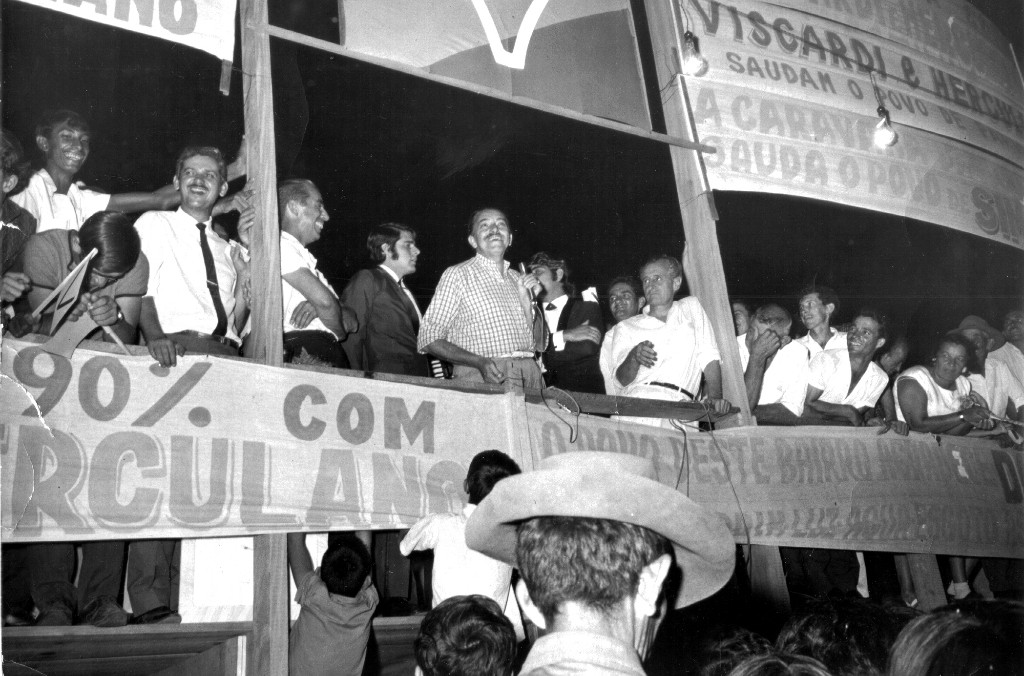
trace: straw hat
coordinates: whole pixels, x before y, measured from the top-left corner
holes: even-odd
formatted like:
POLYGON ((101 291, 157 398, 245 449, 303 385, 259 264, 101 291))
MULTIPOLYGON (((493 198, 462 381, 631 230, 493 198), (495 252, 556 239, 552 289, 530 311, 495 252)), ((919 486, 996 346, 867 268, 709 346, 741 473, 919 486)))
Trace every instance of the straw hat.
POLYGON ((958 330, 962 331, 966 329, 975 329, 980 330, 986 334, 990 339, 996 341, 990 351, 998 349, 1004 345, 1006 340, 1003 334, 998 330, 989 325, 982 317, 971 315, 965 318, 959 325, 958 330))
POLYGON ((657 481, 654 463, 650 460, 624 454, 600 452, 574 452, 555 455, 544 460, 536 470, 502 479, 471 515, 466 525, 466 543, 470 548, 512 565, 516 565, 516 530, 519 522, 539 516, 563 516, 608 519, 642 526, 667 538, 674 547, 676 561, 683 573, 683 582, 674 607, 687 606, 712 595, 726 584, 733 573, 735 562, 735 543, 729 530, 717 515, 703 508, 678 491, 657 481))

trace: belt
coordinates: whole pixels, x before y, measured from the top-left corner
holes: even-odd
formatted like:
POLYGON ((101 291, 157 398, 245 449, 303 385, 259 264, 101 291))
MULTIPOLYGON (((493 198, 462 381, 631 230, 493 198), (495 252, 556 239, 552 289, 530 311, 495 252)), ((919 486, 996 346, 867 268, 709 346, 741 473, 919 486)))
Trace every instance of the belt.
POLYGON ((696 397, 690 392, 684 388, 673 384, 655 381, 646 384, 656 386, 668 389, 682 393, 689 397, 691 400, 696 401, 696 397))
POLYGON ((514 360, 519 359, 525 359, 534 360, 535 358, 533 353, 525 352, 512 352, 514 353, 496 356, 491 359, 510 359, 514 360))
POLYGON ((284 340, 290 340, 299 339, 305 337, 313 337, 318 335, 322 335, 334 342, 339 342, 337 337, 332 331, 318 330, 308 330, 304 329, 302 330, 288 331, 283 334, 284 340))
POLYGON ((193 330, 183 330, 175 333, 212 341, 234 349, 239 350, 241 346, 239 342, 225 336, 217 336, 193 330))

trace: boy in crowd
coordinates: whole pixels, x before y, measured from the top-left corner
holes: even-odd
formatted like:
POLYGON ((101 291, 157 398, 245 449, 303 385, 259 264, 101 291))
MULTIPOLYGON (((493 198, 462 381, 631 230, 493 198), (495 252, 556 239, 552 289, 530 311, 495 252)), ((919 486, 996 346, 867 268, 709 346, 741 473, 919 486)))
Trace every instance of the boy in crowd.
POLYGON ((290 633, 288 666, 290 676, 323 676, 332 675, 359 676, 363 671, 373 614, 380 600, 370 580, 370 555, 365 545, 355 536, 342 537, 329 547, 322 558, 320 567, 314 570, 311 556, 305 546, 305 533, 289 533, 288 538, 288 560, 298 589, 295 601, 301 605, 301 612, 290 633))
POLYGON ((432 609, 424 618, 414 645, 417 667, 415 676, 511 676, 516 652, 516 637, 511 623, 494 600, 481 595, 450 597, 432 609))
POLYGON ((514 626, 518 640, 525 638, 518 606, 510 591, 512 567, 506 564, 471 550, 466 546, 465 535, 466 522, 479 504, 501 479, 522 473, 519 467, 508 455, 496 450, 487 450, 476 455, 471 462, 463 487, 470 499, 461 514, 431 514, 417 522, 399 544, 401 553, 407 557, 412 551, 434 549, 432 606, 436 607, 444 600, 453 596, 481 593, 497 602, 514 626))

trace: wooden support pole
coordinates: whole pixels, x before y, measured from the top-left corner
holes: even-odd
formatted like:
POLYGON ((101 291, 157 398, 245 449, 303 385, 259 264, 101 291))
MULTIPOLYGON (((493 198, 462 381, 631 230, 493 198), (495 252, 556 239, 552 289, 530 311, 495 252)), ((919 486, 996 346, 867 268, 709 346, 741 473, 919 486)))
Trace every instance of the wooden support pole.
MULTIPOLYGON (((700 153, 673 145, 670 149, 676 179, 676 184, 686 242, 683 262, 691 292, 698 297, 713 326, 721 358, 724 396, 741 410, 736 419, 737 424, 750 425, 753 421, 747 399, 717 235, 713 202, 700 153)), ((678 71, 679 57, 681 53, 681 31, 676 21, 672 0, 645 0, 657 74, 658 88, 661 92, 667 134, 695 144, 699 142, 692 119, 684 81, 678 71)))
MULTIPOLYGON (((245 129, 249 162, 249 186, 255 190, 256 222, 252 228, 250 251, 252 334, 250 356, 269 365, 281 366, 283 358, 282 294, 280 268, 280 238, 277 220, 276 160, 267 0, 242 0, 240 4, 245 129)), ((253 634, 248 673, 260 676, 288 676, 288 576, 285 534, 258 536, 254 537, 254 573, 253 634)))
POLYGON ((936 556, 931 554, 906 554, 914 584, 919 610, 928 611, 947 604, 945 592, 943 588, 936 556))

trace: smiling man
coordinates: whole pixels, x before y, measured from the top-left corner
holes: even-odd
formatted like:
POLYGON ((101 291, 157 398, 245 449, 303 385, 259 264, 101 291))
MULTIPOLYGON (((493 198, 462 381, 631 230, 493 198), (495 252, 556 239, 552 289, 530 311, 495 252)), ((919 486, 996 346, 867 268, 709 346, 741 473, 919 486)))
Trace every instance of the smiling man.
MULTIPOLYGON (((23 190, 11 199, 34 216, 38 222, 37 233, 52 229, 68 230, 80 228, 86 219, 94 213, 105 210, 132 213, 150 210, 170 209, 180 204, 180 195, 175 185, 169 185, 152 192, 135 192, 110 195, 80 187, 74 180, 88 158, 91 149, 92 133, 86 120, 79 114, 69 110, 46 111, 41 117, 35 129, 36 145, 45 157, 45 165, 32 176, 23 190)), ((245 172, 245 158, 241 157, 226 169, 231 180, 245 172)))
POLYGON ((637 315, 643 308, 646 302, 639 281, 633 276, 620 276, 611 281, 608 288, 609 308, 615 323, 621 322, 637 315))
POLYGON ((837 294, 829 287, 813 285, 802 290, 799 295, 799 311, 801 321, 808 330, 806 335, 795 340, 806 347, 811 358, 824 350, 844 348, 846 344, 846 334, 831 327, 831 321, 840 307, 837 294))
MULTIPOLYGON (((179 156, 173 184, 182 204, 176 211, 151 211, 142 215, 135 225, 142 242, 142 249, 150 263, 148 294, 142 301, 140 327, 152 354, 165 366, 176 364, 176 356, 186 351, 201 354, 237 356, 240 344, 238 332, 245 322, 249 307, 244 291, 248 268, 239 250, 233 248, 213 230, 211 223, 214 205, 227 191, 226 167, 220 150, 210 147, 188 147, 179 156)), ((243 212, 239 228, 254 217, 251 208, 243 212)))
POLYGON ((888 332, 888 319, 878 311, 864 307, 853 321, 853 327, 846 336, 846 347, 821 351, 811 359, 809 369, 806 407, 828 418, 845 421, 854 426, 863 426, 863 413, 873 407, 888 383, 888 376, 880 366, 872 361, 876 351, 886 343, 888 332))
POLYGON ((477 254, 472 259, 447 269, 442 276, 422 324, 418 340, 418 350, 454 364, 453 374, 455 378, 500 384, 509 379, 519 387, 543 388, 543 380, 534 355, 540 348, 537 329, 542 328, 543 317, 536 313, 533 302, 542 287, 534 275, 521 275, 510 268, 504 256, 513 239, 510 224, 505 214, 498 209, 486 208, 473 213, 468 222, 468 242, 477 254))
POLYGON ((355 275, 342 293, 342 303, 354 312, 358 321, 358 329, 342 344, 352 368, 368 371, 430 377, 428 358, 417 351, 417 334, 423 316, 414 297, 405 284, 405 277, 415 272, 420 251, 416 243, 416 232, 409 226, 397 223, 385 223, 372 227, 367 239, 367 247, 371 260, 378 264, 373 268, 362 270, 355 275))
POLYGON ((293 179, 282 182, 277 190, 281 232, 281 258, 284 331, 284 345, 290 360, 311 357, 336 368, 349 368, 349 362, 339 342, 358 327, 353 311, 343 308, 334 289, 316 268, 317 260, 307 251, 307 247, 319 240, 329 216, 321 194, 313 182, 306 179, 293 179))

